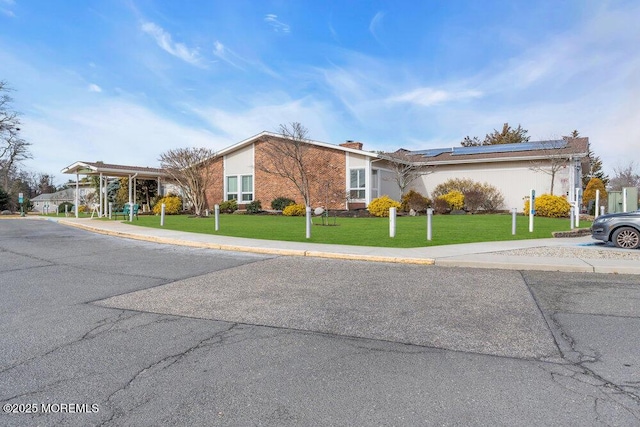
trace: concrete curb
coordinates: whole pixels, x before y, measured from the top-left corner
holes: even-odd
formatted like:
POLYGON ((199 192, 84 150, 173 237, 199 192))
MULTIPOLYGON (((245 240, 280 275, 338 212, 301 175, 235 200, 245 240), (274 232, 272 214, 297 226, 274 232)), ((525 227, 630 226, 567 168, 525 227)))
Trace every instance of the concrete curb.
POLYGON ((208 249, 261 254, 284 256, 301 256, 321 258, 365 261, 374 262, 383 262, 424 265, 434 265, 436 260, 427 258, 415 258, 397 257, 356 254, 339 253, 316 251, 289 249, 269 248, 234 245, 200 242, 153 236, 149 236, 127 232, 107 230, 100 228, 61 219, 56 221, 61 224, 101 234, 157 243, 208 249))

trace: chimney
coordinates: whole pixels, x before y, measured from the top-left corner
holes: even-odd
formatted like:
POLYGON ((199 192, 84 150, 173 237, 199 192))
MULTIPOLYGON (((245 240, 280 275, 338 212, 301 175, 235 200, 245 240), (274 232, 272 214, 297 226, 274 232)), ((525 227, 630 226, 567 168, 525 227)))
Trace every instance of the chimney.
POLYGON ((353 149, 362 150, 363 146, 363 143, 359 142, 356 142, 352 140, 348 140, 343 143, 339 144, 340 146, 353 149))

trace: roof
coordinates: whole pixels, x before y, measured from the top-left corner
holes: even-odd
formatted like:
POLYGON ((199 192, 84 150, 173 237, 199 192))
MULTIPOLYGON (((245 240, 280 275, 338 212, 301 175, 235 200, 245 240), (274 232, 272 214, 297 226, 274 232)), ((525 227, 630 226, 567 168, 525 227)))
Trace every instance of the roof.
MULTIPOLYGON (((232 145, 217 152, 216 156, 226 155, 227 154, 259 141, 274 138, 285 140, 293 140, 295 139, 286 137, 280 134, 264 131, 249 138, 232 145)), ((366 151, 334 144, 327 143, 308 139, 303 141, 308 144, 317 146, 365 156, 377 158, 378 154, 374 152, 366 151)))
POLYGON ((36 201, 52 201, 50 200, 59 201, 70 200, 74 199, 75 195, 75 189, 67 188, 68 189, 61 190, 53 193, 49 193, 41 194, 31 199, 32 202, 36 201))
POLYGON ((413 161, 422 163, 439 164, 472 163, 481 162, 527 160, 543 160, 552 157, 571 158, 580 158, 587 157, 589 152, 589 139, 585 138, 565 138, 561 140, 538 141, 512 144, 502 144, 466 147, 436 148, 432 149, 408 151, 403 149, 399 150, 413 161))
POLYGON ((78 161, 63 169, 61 173, 70 174, 99 175, 101 173, 108 176, 121 177, 125 177, 137 174, 137 178, 142 178, 155 179, 159 177, 164 177, 168 176, 164 170, 159 168, 155 168, 109 164, 98 162, 90 162, 78 161))

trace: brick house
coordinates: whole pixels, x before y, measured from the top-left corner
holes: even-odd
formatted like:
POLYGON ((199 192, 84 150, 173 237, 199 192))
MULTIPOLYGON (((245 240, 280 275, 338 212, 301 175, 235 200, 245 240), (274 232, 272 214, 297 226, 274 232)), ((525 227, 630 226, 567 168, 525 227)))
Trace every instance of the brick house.
MULTIPOLYGON (((581 170, 588 164, 589 138, 566 138, 561 140, 474 147, 460 147, 411 151, 403 150, 408 162, 415 162, 430 168, 432 173, 420 177, 408 187, 427 195, 437 185, 451 178, 468 178, 497 187, 505 197, 505 209, 512 208, 523 209, 523 198, 534 188, 538 194, 550 193, 551 181, 550 170, 555 163, 554 194, 567 196, 570 201, 574 199, 575 188, 581 188, 581 170)), ((304 143, 312 207, 324 206, 333 209, 352 209, 365 208, 372 199, 385 194, 396 200, 400 199, 400 191, 395 179, 396 175, 394 164, 386 159, 391 154, 365 151, 362 143, 351 141, 336 145, 307 139, 304 143)), ((206 192, 209 208, 220 201, 235 199, 241 207, 255 200, 260 200, 264 208, 270 208, 271 201, 278 197, 287 197, 303 204, 302 197, 290 180, 266 171, 272 169, 273 155, 269 144, 291 142, 287 138, 275 133, 263 132, 217 152, 215 158, 207 163, 207 169, 213 176, 212 183, 206 192)))
MULTIPOLYGON (((304 157, 310 166, 307 170, 312 207, 323 206, 333 209, 346 209, 365 208, 373 198, 383 194, 398 193, 394 188, 395 184, 389 180, 391 172, 377 165, 382 160, 377 153, 362 150, 362 143, 350 141, 338 145, 310 140, 304 142, 304 157)), ((217 152, 215 159, 209 162, 207 168, 213 176, 211 187, 207 191, 207 200, 210 206, 221 201, 235 199, 241 207, 255 200, 260 200, 264 208, 269 208, 271 201, 279 197, 286 197, 303 204, 302 196, 291 180, 267 171, 273 169, 273 158, 269 144, 290 142, 284 136, 268 132, 263 132, 217 152)))

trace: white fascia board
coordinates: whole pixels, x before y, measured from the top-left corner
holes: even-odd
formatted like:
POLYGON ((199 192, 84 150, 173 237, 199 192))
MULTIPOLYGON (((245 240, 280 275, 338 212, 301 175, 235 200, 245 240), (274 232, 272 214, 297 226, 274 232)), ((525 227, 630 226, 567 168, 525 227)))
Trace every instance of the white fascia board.
POLYGON ((567 158, 567 159, 587 156, 583 154, 567 154, 565 155, 539 156, 502 157, 498 158, 468 159, 464 160, 436 161, 418 163, 421 165, 429 166, 434 165, 452 165, 461 164, 484 163, 509 162, 512 161, 530 161, 547 160, 551 158, 567 158))
MULTIPOLYGON (((288 139, 280 134, 264 131, 260 133, 223 149, 217 152, 216 155, 224 155, 237 150, 251 143, 253 143, 260 138, 267 136, 283 139, 288 139)), ((328 143, 308 139, 303 142, 308 144, 317 146, 341 151, 376 158, 380 156, 375 153, 367 151, 350 148, 328 143)))

